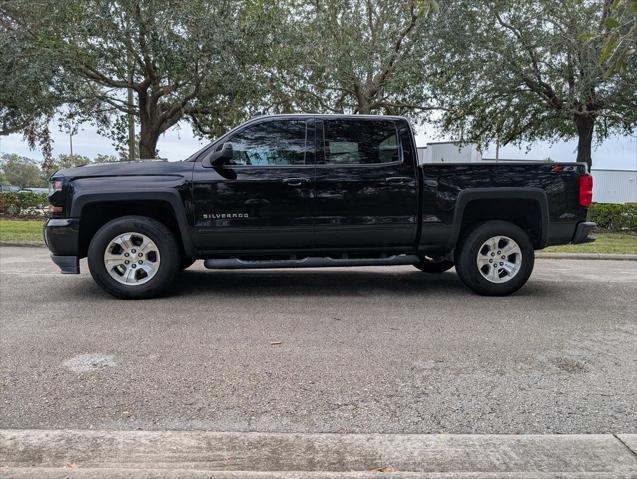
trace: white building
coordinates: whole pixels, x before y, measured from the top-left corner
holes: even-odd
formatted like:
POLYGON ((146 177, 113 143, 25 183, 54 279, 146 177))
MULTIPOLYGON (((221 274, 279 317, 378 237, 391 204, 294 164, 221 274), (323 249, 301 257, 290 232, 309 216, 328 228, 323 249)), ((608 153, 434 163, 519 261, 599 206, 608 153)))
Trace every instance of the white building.
POLYGON ((442 163, 463 163, 480 162, 482 157, 480 152, 475 144, 469 144, 461 145, 456 142, 433 142, 427 144, 427 146, 417 148, 419 164, 442 163))
POLYGON ((593 183, 593 202, 600 203, 630 203, 637 202, 637 170, 612 170, 592 169, 593 183))

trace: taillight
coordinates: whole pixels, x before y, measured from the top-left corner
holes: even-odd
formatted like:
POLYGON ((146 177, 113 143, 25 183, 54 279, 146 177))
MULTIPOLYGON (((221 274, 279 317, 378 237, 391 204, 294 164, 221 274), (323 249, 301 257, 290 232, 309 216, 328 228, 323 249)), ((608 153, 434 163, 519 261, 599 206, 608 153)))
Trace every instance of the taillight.
POLYGON ((589 207, 592 203, 593 191, 593 177, 588 174, 579 177, 579 202, 581 206, 585 207, 589 207))

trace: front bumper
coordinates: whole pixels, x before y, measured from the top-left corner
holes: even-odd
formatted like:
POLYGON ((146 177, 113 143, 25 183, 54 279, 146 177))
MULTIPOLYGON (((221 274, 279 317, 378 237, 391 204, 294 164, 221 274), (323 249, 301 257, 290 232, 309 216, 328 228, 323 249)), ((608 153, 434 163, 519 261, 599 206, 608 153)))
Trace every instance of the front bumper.
POLYGON ((571 243, 574 244, 587 243, 595 241, 595 238, 588 236, 591 231, 596 227, 596 223, 592 222, 582 222, 577 225, 571 243))
POLYGON ((79 248, 79 219, 73 218, 67 219, 49 219, 44 227, 44 238, 47 246, 51 253, 52 260, 60 267, 62 273, 67 274, 79 274, 79 259, 80 255, 79 248))

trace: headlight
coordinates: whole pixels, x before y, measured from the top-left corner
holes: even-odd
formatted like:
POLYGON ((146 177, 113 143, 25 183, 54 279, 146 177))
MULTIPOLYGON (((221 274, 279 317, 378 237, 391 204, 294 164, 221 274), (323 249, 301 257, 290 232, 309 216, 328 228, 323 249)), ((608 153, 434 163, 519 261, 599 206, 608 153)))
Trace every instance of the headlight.
POLYGON ((63 180, 61 179, 52 179, 49 183, 49 195, 50 195, 58 191, 62 191, 63 187, 63 180))

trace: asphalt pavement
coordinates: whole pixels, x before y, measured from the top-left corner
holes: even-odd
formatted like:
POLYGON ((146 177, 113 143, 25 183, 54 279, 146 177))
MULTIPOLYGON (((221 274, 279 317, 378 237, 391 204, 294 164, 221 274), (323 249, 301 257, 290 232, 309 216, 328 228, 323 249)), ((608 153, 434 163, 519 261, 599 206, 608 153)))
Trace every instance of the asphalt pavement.
POLYGON ((94 284, 83 260, 81 275, 60 275, 43 248, 1 247, 0 252, 0 429, 202 430, 313 433, 453 433, 457 434, 636 433, 637 423, 637 261, 556 260, 539 258, 529 284, 512 297, 482 298, 463 287, 453 271, 431 276, 410 267, 251 271, 207 271, 198 263, 179 276, 169 296, 157 300, 125 301, 112 299, 94 284))

